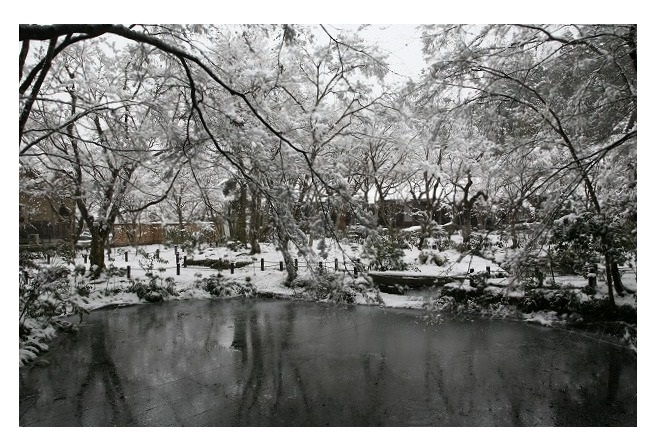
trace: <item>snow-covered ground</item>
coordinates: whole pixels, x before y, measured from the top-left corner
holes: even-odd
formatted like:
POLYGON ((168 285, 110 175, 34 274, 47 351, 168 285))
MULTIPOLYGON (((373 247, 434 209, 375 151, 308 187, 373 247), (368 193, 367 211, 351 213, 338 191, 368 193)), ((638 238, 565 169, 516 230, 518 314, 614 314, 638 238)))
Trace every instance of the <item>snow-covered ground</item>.
MULTIPOLYGON (((220 271, 223 276, 241 282, 250 281, 260 293, 290 295, 297 291, 283 285, 287 271, 280 271, 281 253, 273 244, 261 243, 261 253, 252 256, 245 251, 232 251, 225 247, 205 247, 199 251, 186 254, 179 250, 180 265, 184 255, 195 260, 210 259, 222 259, 228 262, 252 262, 248 266, 237 268, 232 275, 229 269, 220 271), (265 270, 261 270, 261 258, 265 263, 265 270)), ((150 245, 137 248, 131 247, 112 249, 112 261, 106 261, 108 266, 123 268, 130 266, 132 279, 146 279, 145 254, 153 255, 157 249, 160 257, 168 263, 154 262, 152 272, 163 279, 170 277, 175 281, 176 288, 182 298, 210 298, 209 294, 194 287, 194 282, 218 273, 216 269, 198 266, 179 267, 181 274, 177 275, 175 248, 163 245, 150 245)), ((386 271, 384 275, 441 276, 463 276, 472 269, 476 272, 484 272, 488 266, 493 274, 507 274, 500 266, 490 260, 477 256, 463 255, 453 249, 441 252, 447 260, 441 267, 434 264, 419 264, 418 259, 419 249, 406 250, 404 260, 410 267, 410 271, 386 271)), ((298 259, 300 277, 307 276, 311 269, 317 269, 320 260, 326 269, 333 271, 336 258, 338 269, 342 270, 345 262, 347 270, 352 271, 351 260, 361 259, 365 266, 367 260, 360 255, 358 247, 350 245, 339 245, 327 239, 323 252, 318 249, 318 242, 314 243, 315 256, 313 262, 308 263, 292 251, 292 255, 298 259)), ((89 310, 115 303, 140 303, 135 293, 121 292, 115 295, 94 294, 94 300, 88 304, 89 310)), ((390 294, 382 294, 385 306, 419 308, 424 301, 423 297, 401 296, 390 294)), ((97 290, 112 289, 128 285, 129 281, 124 276, 101 279, 92 286, 97 290)), ((583 287, 588 281, 581 277, 564 276, 555 278, 556 282, 565 287, 583 287)), ((625 274, 623 280, 627 287, 636 290, 636 276, 625 274)), ((617 303, 636 305, 634 295, 628 295, 624 298, 616 297, 617 303)), ((498 287, 508 283, 506 278, 494 278, 490 281, 498 287)), ((75 264, 84 264, 83 256, 79 253, 75 264)), ((599 281, 599 294, 607 286, 599 281)))
MULTIPOLYGON (((182 298, 209 298, 209 294, 194 288, 194 282, 217 273, 216 269, 199 266, 180 267, 179 276, 177 272, 175 249, 164 245, 148 245, 148 246, 116 248, 112 252, 112 260, 106 260, 107 267, 125 268, 130 266, 131 280, 146 279, 147 255, 152 255, 159 249, 159 257, 167 262, 154 261, 151 272, 163 279, 170 277, 175 281, 177 290, 182 298)), ((209 259, 214 260, 222 259, 228 262, 250 262, 250 265, 235 269, 233 274, 227 269, 220 271, 223 276, 241 282, 246 282, 247 277, 259 292, 286 295, 294 294, 294 290, 283 285, 287 271, 280 271, 280 262, 283 261, 282 254, 272 244, 261 243, 262 252, 253 256, 244 251, 232 251, 225 247, 206 247, 199 251, 186 254, 178 249, 181 266, 184 255, 195 260, 209 259), (265 269, 261 271, 261 259, 264 259, 265 269)), ((493 273, 505 272, 497 264, 477 256, 464 256, 453 249, 441 253, 448 259, 442 266, 431 264, 420 265, 418 261, 419 250, 414 249, 406 251, 404 261, 411 267, 411 271, 386 271, 384 275, 441 276, 457 276, 464 275, 472 269, 476 272, 484 271, 488 265, 493 273)), ((336 258, 339 271, 345 267, 352 272, 352 261, 359 259, 366 266, 367 260, 359 254, 359 247, 347 245, 339 245, 328 240, 322 252, 323 256, 319 256, 318 241, 314 245, 316 255, 313 261, 307 262, 292 251, 292 255, 298 259, 300 277, 308 275, 310 270, 317 269, 319 260, 327 270, 334 271, 336 258)), ((121 292, 114 295, 93 294, 93 300, 86 306, 89 310, 117 303, 129 304, 140 302, 135 293, 121 292)), ((419 308, 424 299, 388 294, 383 295, 386 306, 419 308)), ((102 291, 125 287, 130 283, 126 277, 106 277, 93 283, 93 289, 102 291)), ((83 255, 79 253, 75 261, 77 265, 84 265, 83 255)))

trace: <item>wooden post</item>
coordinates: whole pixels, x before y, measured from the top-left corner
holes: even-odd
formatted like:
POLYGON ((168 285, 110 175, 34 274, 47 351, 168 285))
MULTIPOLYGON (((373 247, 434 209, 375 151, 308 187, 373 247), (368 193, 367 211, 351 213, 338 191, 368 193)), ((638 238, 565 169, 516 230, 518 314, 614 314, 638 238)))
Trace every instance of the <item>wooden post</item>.
POLYGON ((46 254, 46 258, 47 264, 50 264, 51 258, 50 254, 48 254, 50 253, 46 254))
POLYGON ((160 257, 160 250, 158 249, 157 248, 155 252, 155 256, 158 260, 160 257))
POLYGON ((128 264, 126 272, 127 278, 128 279, 130 279, 131 275, 131 268, 128 264))
POLYGON ((261 258, 260 262, 261 266, 261 271, 264 271, 265 269, 264 262, 265 264, 264 258, 261 258))
POLYGON ((338 271, 338 260, 336 257, 334 261, 335 272, 338 271))
POLYGON ((486 275, 487 277, 491 277, 491 268, 490 266, 486 266, 486 275))
POLYGON ((178 246, 176 245, 175 244, 174 249, 174 250, 177 255, 178 251, 178 246))
POLYGON ((126 251, 124 255, 125 257, 125 262, 128 262, 128 251, 126 251))
POLYGON ((180 266, 179 261, 176 265, 176 273, 179 277, 180 273, 180 266))
POLYGON ((298 260, 296 259, 294 259, 294 268, 297 273, 298 270, 298 260))
POLYGON ((176 252, 176 264, 179 264, 179 253, 176 252))
POLYGON ((235 264, 236 263, 232 262, 230 264, 230 268, 231 274, 234 274, 235 264))
POLYGON ((280 271, 283 271, 284 269, 283 261, 280 261, 279 263, 280 271))
POLYGON ((88 255, 86 254, 83 255, 84 263, 85 264, 87 263, 88 255))
POLYGON ((323 268, 323 262, 321 261, 319 261, 318 266, 319 272, 321 272, 322 274, 323 268))
POLYGON ((185 267, 186 269, 187 265, 187 256, 185 256, 187 255, 183 256, 183 267, 185 267))

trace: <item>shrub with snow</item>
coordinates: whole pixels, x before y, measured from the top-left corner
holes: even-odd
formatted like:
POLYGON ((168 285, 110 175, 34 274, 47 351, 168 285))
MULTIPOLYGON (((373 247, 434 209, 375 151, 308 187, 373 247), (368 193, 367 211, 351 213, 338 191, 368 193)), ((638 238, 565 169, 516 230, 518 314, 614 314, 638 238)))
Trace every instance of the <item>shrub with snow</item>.
POLYGON ((68 308, 76 309, 86 300, 79 294, 71 294, 70 271, 67 267, 56 265, 42 265, 35 268, 21 267, 19 277, 19 309, 20 313, 19 322, 22 331, 26 330, 23 326, 26 319, 31 318, 42 321, 49 321, 52 317, 65 314, 68 308))
POLYGON ((378 290, 374 288, 363 278, 354 279, 342 272, 323 272, 312 278, 296 279, 292 285, 292 287, 301 289, 300 295, 303 299, 315 301, 324 301, 341 304, 350 304, 355 303, 358 297, 363 297, 367 303, 381 303, 382 300, 378 290))
POLYGON ((423 249, 418 256, 419 264, 425 265, 426 264, 434 264, 438 266, 442 266, 446 264, 449 260, 447 255, 434 250, 428 249, 423 249))
POLYGON ((363 253, 370 261, 370 268, 374 270, 386 271, 390 270, 399 271, 407 270, 408 266, 404 261, 404 252, 398 239, 398 235, 392 233, 386 230, 382 229, 371 233, 367 238, 363 249, 363 253))
POLYGON ((87 300, 88 286, 83 282, 71 282, 71 272, 67 267, 58 265, 37 265, 29 263, 19 268, 19 364, 23 365, 32 360, 40 353, 48 349, 45 341, 55 336, 55 330, 52 324, 54 318, 72 312, 82 315, 83 310, 82 306, 87 300))
POLYGON ((246 282, 242 283, 238 281, 224 277, 220 274, 216 274, 206 278, 200 279, 196 281, 196 287, 209 292, 212 297, 225 298, 243 296, 249 297, 257 293, 256 287, 250 282, 250 278, 246 277, 246 282))
POLYGON ((175 280, 171 277, 164 279, 151 273, 146 273, 147 281, 143 281, 139 279, 133 281, 127 292, 135 292, 138 298, 150 302, 160 302, 172 295, 177 297, 178 293, 175 284, 175 280))

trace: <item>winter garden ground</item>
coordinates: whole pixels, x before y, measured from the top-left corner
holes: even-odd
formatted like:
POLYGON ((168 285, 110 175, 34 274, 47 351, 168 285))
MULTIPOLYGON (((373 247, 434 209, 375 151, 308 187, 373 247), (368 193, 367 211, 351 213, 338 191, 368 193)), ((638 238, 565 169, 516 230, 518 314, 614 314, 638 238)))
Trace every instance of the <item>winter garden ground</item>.
MULTIPOLYGON (((58 288, 49 288, 36 299, 47 306, 57 307, 58 317, 47 319, 37 317, 24 317, 19 347, 19 364, 24 365, 38 358, 38 354, 48 349, 47 342, 59 332, 75 331, 76 325, 86 312, 109 306, 125 306, 161 300, 206 300, 249 295, 257 295, 400 308, 426 309, 425 318, 436 325, 445 316, 472 313, 496 319, 516 319, 547 326, 569 326, 629 347, 636 352, 636 293, 615 297, 618 312, 604 313, 602 304, 607 293, 605 283, 600 282, 594 295, 585 288, 589 280, 581 276, 548 276, 542 288, 527 289, 525 284, 513 281, 503 266, 515 255, 514 251, 495 245, 480 256, 462 253, 455 249, 424 251, 411 247, 404 250, 403 260, 409 270, 383 272, 387 276, 447 276, 455 280, 437 289, 406 290, 404 294, 383 293, 371 286, 365 270, 370 261, 361 244, 326 239, 313 242, 314 252, 307 261, 296 253, 292 253, 298 260, 298 279, 289 286, 285 286, 286 271, 280 271, 281 254, 271 243, 261 243, 261 254, 250 255, 247 248, 206 246, 184 251, 178 247, 180 267, 177 275, 175 245, 153 245, 112 249, 107 271, 100 279, 91 280, 85 275, 84 251, 77 251, 74 262, 53 254, 48 258, 35 256, 33 271, 38 282, 38 270, 46 266, 69 269, 71 273, 58 288), (470 272, 483 273, 488 270, 491 274, 484 279, 484 286, 471 287, 470 272), (353 262, 359 259, 365 273, 353 278, 353 262), (220 260, 221 270, 207 266, 209 260, 220 260), (324 269, 317 282, 310 280, 319 271, 319 261, 324 269), (233 274, 229 267, 232 262, 235 267, 233 274), (182 266, 185 255, 189 264, 182 266), (126 272, 129 265, 130 280, 126 272)), ((624 271, 622 280, 628 289, 636 291, 636 271, 624 271)), ((453 243, 461 242, 461 236, 452 235, 453 243)))

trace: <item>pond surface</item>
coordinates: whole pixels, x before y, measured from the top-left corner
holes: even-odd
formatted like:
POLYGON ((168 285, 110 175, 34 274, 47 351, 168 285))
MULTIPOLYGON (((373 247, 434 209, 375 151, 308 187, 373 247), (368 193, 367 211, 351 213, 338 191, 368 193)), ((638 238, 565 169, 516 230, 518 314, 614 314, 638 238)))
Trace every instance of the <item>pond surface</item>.
POLYGON ((420 312, 361 306, 342 308, 325 304, 237 299, 226 301, 188 301, 97 311, 86 317, 77 334, 59 336, 40 361, 20 370, 20 426, 577 426, 637 426, 637 357, 627 350, 574 333, 510 321, 452 319, 428 325, 420 312))

